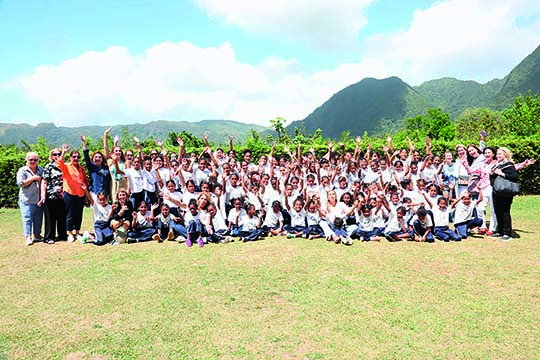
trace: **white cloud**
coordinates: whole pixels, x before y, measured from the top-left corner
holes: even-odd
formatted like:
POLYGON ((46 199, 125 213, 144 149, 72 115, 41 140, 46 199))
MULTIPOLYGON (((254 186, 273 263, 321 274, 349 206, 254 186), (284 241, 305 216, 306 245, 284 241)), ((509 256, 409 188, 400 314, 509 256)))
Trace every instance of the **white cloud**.
POLYGON ((451 0, 437 3, 425 10, 416 11, 408 29, 398 31, 394 33, 373 35, 365 43, 365 56, 361 63, 376 62, 384 64, 384 75, 396 75, 413 84, 439 77, 448 76, 485 81, 504 76, 533 49, 540 44, 540 8, 533 1, 527 0, 504 1, 496 0, 451 0), (524 16, 532 20, 525 26, 519 26, 517 19, 524 16))
POLYGON ((188 42, 172 43, 167 42, 153 46, 140 55, 132 55, 127 48, 117 46, 109 48, 102 52, 88 52, 55 66, 42 66, 36 69, 32 75, 20 80, 20 84, 29 97, 47 109, 56 124, 75 125, 87 122, 106 124, 163 119, 194 121, 209 118, 228 119, 268 125, 268 120, 277 116, 284 116, 292 120, 301 119, 330 95, 351 82, 350 77, 338 68, 335 72, 323 72, 310 75, 305 73, 303 68, 297 60, 271 56, 259 65, 251 65, 238 61, 230 44, 225 43, 218 47, 200 48, 188 42))
POLYGON ((198 5, 207 12, 209 16, 221 19, 227 24, 235 25, 245 30, 276 38, 295 41, 319 49, 338 48, 356 44, 359 31, 368 23, 362 11, 374 0, 275 0, 268 2, 261 2, 249 0, 197 0, 198 5))
MULTIPOLYGON (((302 119, 339 90, 366 77, 382 78, 395 75, 414 85, 426 80, 446 76, 484 81, 503 76, 540 43, 540 20, 536 16, 540 11, 530 0, 517 0, 509 4, 501 1, 469 0, 450 0, 416 12, 409 27, 394 33, 374 35, 366 41, 363 58, 355 63, 344 63, 332 69, 308 72, 299 59, 289 59, 272 55, 259 64, 247 64, 238 60, 230 43, 226 42, 217 47, 202 48, 188 42, 158 44, 139 54, 132 54, 126 47, 114 46, 100 52, 91 51, 58 64, 38 67, 31 75, 19 80, 19 91, 23 90, 38 108, 46 108, 50 119, 42 119, 65 125, 79 125, 84 123, 112 125, 161 119, 196 121, 204 119, 229 119, 268 126, 268 120, 282 115, 290 121, 302 119), (515 21, 521 17, 526 17, 526 21, 515 21)), ((278 2, 277 10, 285 6, 278 2)))

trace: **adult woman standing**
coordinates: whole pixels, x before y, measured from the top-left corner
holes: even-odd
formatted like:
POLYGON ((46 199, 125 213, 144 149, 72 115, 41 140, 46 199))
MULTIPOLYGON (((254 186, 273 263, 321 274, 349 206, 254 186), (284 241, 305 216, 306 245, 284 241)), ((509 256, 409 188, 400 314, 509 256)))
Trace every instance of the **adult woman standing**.
MULTIPOLYGON (((68 234, 68 241, 72 243, 75 239, 73 232, 75 232, 75 236, 79 239, 86 193, 81 186, 82 183, 88 188, 88 179, 85 170, 79 163, 81 157, 79 152, 75 150, 70 153, 70 162, 66 164, 62 157, 58 162, 58 166, 62 171, 64 179, 63 183, 64 199, 66 210, 66 227, 68 234)), ((66 153, 69 149, 67 145, 63 145, 63 152, 66 153)))
POLYGON ((103 154, 99 151, 94 152, 90 159, 89 151, 86 146, 86 137, 80 134, 80 138, 82 143, 85 164, 90 176, 90 186, 89 188, 90 192, 96 195, 102 191, 109 195, 111 188, 111 175, 107 163, 103 154))
POLYGON ((19 195, 19 204, 23 222, 24 233, 26 238, 26 245, 32 245, 35 240, 43 240, 40 234, 42 225, 43 211, 41 206, 45 200, 40 198, 40 192, 41 180, 43 172, 42 168, 38 166, 39 156, 34 152, 29 152, 26 156, 26 165, 20 168, 17 173, 17 183, 20 188, 19 195))
MULTIPOLYGON (((512 229, 511 216, 510 212, 513 199, 511 195, 498 194, 494 187, 493 198, 494 208, 498 224, 498 232, 491 237, 499 237, 504 241, 512 240, 512 229)), ((519 174, 514 165, 511 152, 506 147, 502 147, 497 150, 496 158, 498 163, 494 166, 490 176, 491 185, 494 186, 494 183, 497 177, 502 177, 509 181, 518 183, 519 178, 519 174)))
POLYGON ((107 161, 108 166, 111 170, 111 189, 110 191, 111 199, 117 199, 117 194, 120 189, 127 189, 128 185, 127 178, 123 175, 116 171, 115 160, 112 156, 114 154, 118 160, 118 169, 124 171, 126 167, 124 154, 122 150, 117 144, 119 139, 116 135, 114 139, 114 144, 113 153, 109 152, 109 146, 108 142, 109 134, 113 128, 108 128, 104 134, 104 154, 105 158, 104 161, 107 161))
POLYGON ((469 172, 467 169, 467 165, 471 162, 470 157, 465 146, 461 144, 456 145, 456 150, 458 155, 458 159, 455 163, 454 168, 454 176, 457 181, 457 187, 455 188, 456 194, 456 198, 459 198, 463 192, 467 191, 469 184, 470 177, 469 172))
POLYGON ((49 244, 54 244, 55 240, 67 240, 66 229, 66 212, 63 194, 63 174, 61 169, 57 166, 56 161, 63 157, 63 153, 61 149, 54 149, 50 151, 49 159, 50 161, 44 168, 41 187, 41 199, 45 199, 45 205, 43 210, 45 215, 45 242, 49 244), (56 237, 56 232, 59 235, 56 237))

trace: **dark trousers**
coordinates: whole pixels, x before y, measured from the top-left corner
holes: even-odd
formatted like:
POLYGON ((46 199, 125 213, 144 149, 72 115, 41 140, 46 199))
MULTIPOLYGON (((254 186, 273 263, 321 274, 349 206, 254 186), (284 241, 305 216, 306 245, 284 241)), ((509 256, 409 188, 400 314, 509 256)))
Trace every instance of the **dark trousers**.
POLYGON ((64 201, 61 197, 60 199, 46 199, 44 208, 45 220, 45 241, 50 240, 63 240, 67 239, 66 228, 66 210, 64 201), (57 232, 58 236, 55 236, 57 232))
POLYGON ((81 228, 82 220, 85 198, 85 196, 80 197, 75 195, 64 193, 64 200, 66 212, 66 231, 79 231, 81 228))
POLYGON ((513 197, 504 197, 498 196, 494 194, 493 199, 494 209, 498 224, 498 233, 502 235, 512 236, 512 223, 510 210, 513 201, 513 197))

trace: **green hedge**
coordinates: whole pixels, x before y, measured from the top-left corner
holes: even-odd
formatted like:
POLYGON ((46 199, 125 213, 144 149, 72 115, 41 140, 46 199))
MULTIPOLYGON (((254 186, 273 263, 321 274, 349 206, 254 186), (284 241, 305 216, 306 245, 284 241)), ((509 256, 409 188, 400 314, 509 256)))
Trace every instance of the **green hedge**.
MULTIPOLYGON (((17 170, 25 164, 25 156, 28 151, 36 151, 40 156, 40 165, 44 166, 48 160, 48 149, 41 138, 36 145, 25 144, 23 150, 13 146, 4 147, 0 145, 0 207, 17 207, 19 189, 16 183, 17 170)), ((540 159, 540 140, 535 138, 518 139, 509 137, 504 139, 488 139, 488 145, 496 148, 502 146, 507 147, 513 151, 515 161, 520 162, 529 158, 540 159)), ((524 169, 520 173, 520 183, 523 194, 540 194, 540 161, 535 164, 524 169)), ((239 159, 243 150, 249 147, 253 152, 253 161, 257 162, 260 155, 269 153, 271 146, 260 138, 252 137, 244 144, 237 144, 236 148, 239 159)), ((313 142, 312 139, 301 139, 307 143, 301 145, 304 153, 313 147, 318 158, 327 152, 326 140, 313 142)), ((453 150, 460 141, 440 141, 432 141, 432 151, 436 154, 441 154, 448 149, 453 150)), ((380 151, 381 147, 386 144, 386 140, 379 138, 369 138, 365 136, 361 144, 362 151, 364 152, 368 143, 372 145, 374 151, 380 151)), ((406 140, 398 136, 393 140, 395 148, 407 147, 406 140)), ((343 139, 348 151, 354 152, 355 143, 353 138, 343 139)), ((284 145, 278 144, 274 154, 278 156, 284 153, 284 145)), ((425 144, 419 141, 414 145, 422 154, 425 150, 425 144)), ((165 144, 170 151, 176 152, 177 147, 170 144, 165 144)), ((289 145, 291 152, 296 153, 296 144, 289 145)), ((187 150, 200 152, 203 148, 192 148, 187 150)), ((144 149, 147 153, 154 144, 149 144, 148 149, 144 149)), ((338 149, 337 142, 334 148, 338 149)))

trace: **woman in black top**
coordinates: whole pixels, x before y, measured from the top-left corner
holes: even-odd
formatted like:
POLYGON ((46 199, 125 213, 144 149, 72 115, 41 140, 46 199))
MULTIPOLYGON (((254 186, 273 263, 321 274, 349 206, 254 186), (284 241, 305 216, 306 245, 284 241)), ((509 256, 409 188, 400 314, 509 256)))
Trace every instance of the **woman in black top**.
MULTIPOLYGON (((495 237, 499 237, 504 241, 512 240, 512 226, 510 210, 513 200, 513 196, 506 196, 498 194, 494 191, 493 196, 494 209, 498 224, 498 232, 492 236, 495 237)), ((509 149, 502 147, 497 150, 496 158, 498 163, 493 168, 490 177, 492 187, 497 177, 502 177, 512 182, 518 182, 519 178, 519 175, 512 160, 512 155, 509 149)))

